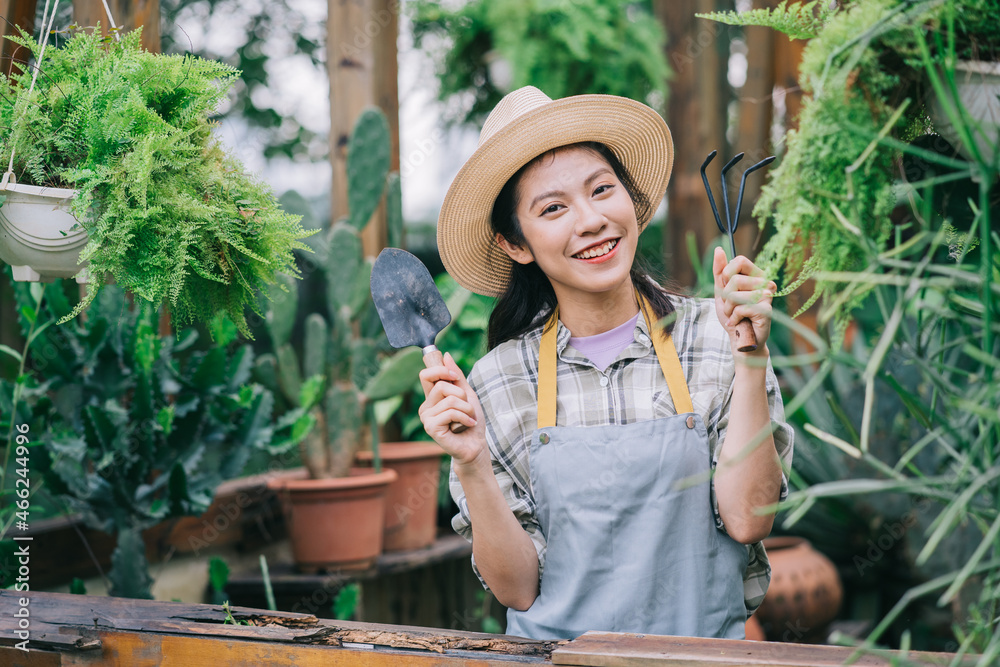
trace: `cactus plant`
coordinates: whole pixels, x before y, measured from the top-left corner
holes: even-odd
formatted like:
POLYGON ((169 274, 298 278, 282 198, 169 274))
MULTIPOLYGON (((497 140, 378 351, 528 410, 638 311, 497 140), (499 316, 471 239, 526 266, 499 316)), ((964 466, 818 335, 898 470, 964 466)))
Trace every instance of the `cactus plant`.
POLYGON ((286 279, 272 291, 266 322, 275 352, 261 355, 256 362, 256 378, 301 413, 308 414, 312 428, 299 445, 304 463, 312 478, 331 478, 347 476, 358 452, 370 436, 377 455, 377 429, 372 428, 374 402, 400 394, 412 388, 423 365, 418 348, 391 353, 368 290, 373 260, 364 257, 360 235, 387 191, 388 238, 392 244, 400 244, 403 223, 398 174, 389 174, 389 129, 385 116, 377 108, 366 109, 355 124, 348 146, 349 217, 336 221, 316 253, 317 266, 326 279, 326 313, 312 313, 306 316, 301 360, 290 341, 298 307, 297 281, 286 279))

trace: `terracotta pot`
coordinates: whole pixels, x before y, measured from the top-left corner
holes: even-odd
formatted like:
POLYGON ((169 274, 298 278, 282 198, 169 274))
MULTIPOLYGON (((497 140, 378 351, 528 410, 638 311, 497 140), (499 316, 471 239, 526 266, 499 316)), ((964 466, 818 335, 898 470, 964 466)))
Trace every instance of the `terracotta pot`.
POLYGON ((354 468, 349 478, 292 480, 277 478, 268 482, 269 487, 277 491, 285 512, 287 528, 297 566, 300 571, 313 573, 325 570, 357 570, 371 567, 382 550, 386 492, 389 484, 397 478, 395 471, 387 470, 377 474, 362 468, 354 468))
POLYGON ((766 637, 762 627, 755 614, 750 617, 747 620, 745 626, 745 636, 747 640, 756 641, 765 641, 766 637))
POLYGON ((763 540, 772 570, 772 578, 765 598, 755 615, 760 621, 769 639, 777 641, 803 642, 822 641, 826 627, 836 616, 842 599, 843 589, 835 566, 827 557, 815 550, 806 539, 795 537, 776 537, 763 540))
MULTIPOLYGON (((436 540, 438 493, 440 478, 440 463, 444 450, 435 443, 412 442, 381 443, 379 449, 384 468, 395 471, 399 477, 389 487, 385 511, 385 551, 413 550, 427 547, 436 540)), ((359 465, 369 467, 373 464, 371 452, 359 452, 358 457, 359 465)))

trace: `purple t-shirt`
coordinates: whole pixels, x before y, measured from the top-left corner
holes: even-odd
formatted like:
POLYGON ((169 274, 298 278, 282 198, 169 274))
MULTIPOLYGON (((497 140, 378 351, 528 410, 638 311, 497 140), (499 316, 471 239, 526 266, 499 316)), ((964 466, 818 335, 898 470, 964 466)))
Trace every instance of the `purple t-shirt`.
POLYGON ((622 324, 606 332, 591 336, 570 338, 569 344, 587 357, 603 372, 628 345, 634 342, 634 330, 639 316, 638 312, 634 317, 622 324))

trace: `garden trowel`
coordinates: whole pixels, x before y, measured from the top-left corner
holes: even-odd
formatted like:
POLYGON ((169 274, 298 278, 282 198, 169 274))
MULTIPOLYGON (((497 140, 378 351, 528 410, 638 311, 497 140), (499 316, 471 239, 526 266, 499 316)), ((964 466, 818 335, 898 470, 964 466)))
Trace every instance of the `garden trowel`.
MULTIPOLYGON (((442 354, 435 345, 436 336, 452 321, 450 313, 428 270, 416 256, 397 248, 385 248, 378 256, 372 269, 370 286, 373 300, 390 344, 396 349, 416 345, 422 349, 424 363, 427 368, 444 365, 442 354)), ((466 426, 454 421, 450 426, 451 432, 458 433, 466 430, 466 426)))

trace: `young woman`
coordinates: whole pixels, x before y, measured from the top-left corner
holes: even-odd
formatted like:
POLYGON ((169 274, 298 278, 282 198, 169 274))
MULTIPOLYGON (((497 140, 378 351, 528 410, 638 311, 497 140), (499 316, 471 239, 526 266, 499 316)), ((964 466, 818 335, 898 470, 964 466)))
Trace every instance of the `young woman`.
POLYGON ((762 601, 771 573, 760 541, 770 532, 773 516, 756 512, 787 493, 780 460, 790 465, 792 439, 768 356, 771 298, 776 288, 745 256, 729 261, 717 248, 714 264, 715 299, 691 299, 666 292, 634 265, 639 236, 664 194, 674 160, 671 136, 662 118, 646 105, 615 96, 585 95, 553 101, 533 87, 508 93, 487 118, 478 147, 449 188, 439 219, 438 241, 445 267, 460 284, 476 292, 499 297, 488 326, 489 349, 467 379, 447 354, 445 366, 420 372, 426 400, 419 410, 426 431, 452 456, 451 490, 460 510, 452 525, 473 543, 473 568, 508 611, 508 634, 538 638, 572 638, 590 630, 743 638, 745 620, 762 601), (745 317, 751 320, 759 346, 754 353, 737 352, 735 325, 745 317), (455 421, 469 427, 457 435, 448 428, 455 421))

